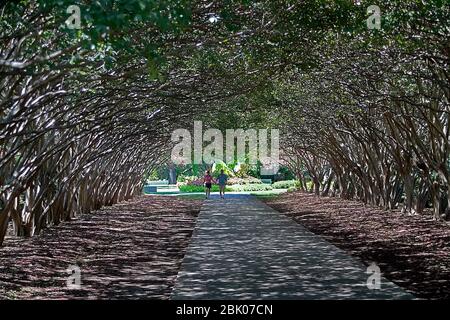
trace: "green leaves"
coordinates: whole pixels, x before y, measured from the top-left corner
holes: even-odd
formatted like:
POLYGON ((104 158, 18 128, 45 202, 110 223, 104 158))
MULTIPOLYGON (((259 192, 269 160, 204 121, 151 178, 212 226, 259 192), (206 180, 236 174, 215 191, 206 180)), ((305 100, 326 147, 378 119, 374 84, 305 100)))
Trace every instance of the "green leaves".
POLYGON ((154 45, 148 44, 150 45, 146 45, 144 50, 146 59, 148 74, 150 80, 164 80, 163 70, 167 61, 158 48, 154 45))

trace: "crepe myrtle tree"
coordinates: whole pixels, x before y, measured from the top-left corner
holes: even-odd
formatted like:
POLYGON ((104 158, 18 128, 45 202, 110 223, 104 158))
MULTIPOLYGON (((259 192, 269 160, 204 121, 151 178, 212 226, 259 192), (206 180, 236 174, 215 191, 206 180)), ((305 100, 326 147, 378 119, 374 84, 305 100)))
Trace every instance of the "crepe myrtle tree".
POLYGON ((279 127, 285 137, 282 144, 301 177, 312 177, 314 193, 358 199, 387 208, 402 206, 407 213, 421 213, 428 204, 438 220, 449 214, 450 188, 448 129, 449 77, 448 4, 441 1, 415 2, 383 1, 381 29, 367 29, 367 1, 301 1, 232 1, 208 3, 201 1, 56 1, 33 0, 1 3, 0 15, 0 244, 10 226, 15 235, 32 236, 46 227, 127 199, 141 192, 142 178, 152 168, 169 161, 171 132, 178 128, 189 128, 194 120, 215 119, 227 105, 245 123, 279 127), (67 10, 71 4, 79 7, 80 25, 70 29, 65 22, 73 13, 67 10))
MULTIPOLYGON (((355 198, 389 209, 401 206, 404 213, 422 213, 426 206, 432 207, 434 217, 438 219, 449 218, 449 187, 448 183, 449 165, 448 125, 449 99, 447 68, 449 60, 448 39, 448 21, 442 18, 449 10, 448 5, 436 1, 431 4, 409 4, 404 6, 397 4, 397 11, 391 13, 389 23, 397 22, 396 28, 389 28, 371 37, 355 36, 350 39, 344 34, 337 38, 335 46, 324 46, 322 51, 323 57, 320 67, 308 72, 292 70, 279 85, 279 97, 286 110, 286 127, 291 131, 289 148, 303 154, 293 160, 304 159, 300 163, 306 167, 312 153, 319 159, 326 159, 334 174, 336 194, 344 198, 355 198), (410 18, 403 20, 408 13, 410 18)), ((312 166, 320 169, 319 163, 312 166)))

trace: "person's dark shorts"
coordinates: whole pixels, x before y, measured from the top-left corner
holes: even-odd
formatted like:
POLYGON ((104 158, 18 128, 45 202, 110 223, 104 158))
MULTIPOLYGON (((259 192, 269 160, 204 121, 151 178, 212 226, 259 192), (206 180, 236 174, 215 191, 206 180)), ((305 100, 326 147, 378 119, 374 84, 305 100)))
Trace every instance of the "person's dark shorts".
POLYGON ((212 185, 211 183, 205 183, 205 187, 209 189, 213 186, 212 185))

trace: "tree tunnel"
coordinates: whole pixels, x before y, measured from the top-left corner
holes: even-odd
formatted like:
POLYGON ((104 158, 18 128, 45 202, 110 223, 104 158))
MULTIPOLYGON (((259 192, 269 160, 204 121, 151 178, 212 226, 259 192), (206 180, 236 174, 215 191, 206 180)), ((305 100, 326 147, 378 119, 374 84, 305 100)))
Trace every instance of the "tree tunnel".
POLYGON ((449 155, 450 41, 449 4, 444 1, 412 2, 383 1, 381 28, 367 28, 369 1, 176 1, 75 1, 79 10, 68 10, 74 1, 34 1, 1 2, 0 10, 0 245, 9 227, 16 236, 34 236, 44 228, 128 199, 142 192, 143 176, 151 169, 170 162, 171 134, 177 128, 192 128, 194 120, 201 120, 207 126, 221 129, 241 127, 280 129, 281 161, 295 173, 301 188, 319 195, 356 199, 388 209, 401 207, 405 213, 421 213, 427 208, 431 208, 436 219, 449 219, 450 187, 449 155))

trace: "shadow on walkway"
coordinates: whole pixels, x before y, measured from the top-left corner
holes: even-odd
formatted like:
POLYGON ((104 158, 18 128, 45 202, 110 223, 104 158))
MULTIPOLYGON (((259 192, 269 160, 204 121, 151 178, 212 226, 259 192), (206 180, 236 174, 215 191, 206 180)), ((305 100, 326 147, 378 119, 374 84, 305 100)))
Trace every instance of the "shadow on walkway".
POLYGON ((199 215, 194 233, 172 294, 172 299, 410 299, 414 297, 394 284, 381 277, 381 289, 370 290, 367 286, 367 267, 346 253, 301 226, 289 218, 275 211, 253 197, 244 195, 228 195, 225 201, 214 196, 205 202, 199 215))

